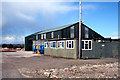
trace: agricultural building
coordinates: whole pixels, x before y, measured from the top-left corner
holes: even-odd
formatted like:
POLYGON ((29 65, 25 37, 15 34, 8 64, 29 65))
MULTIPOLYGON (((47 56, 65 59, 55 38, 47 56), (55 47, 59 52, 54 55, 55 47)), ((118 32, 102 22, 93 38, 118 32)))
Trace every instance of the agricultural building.
MULTIPOLYGON (((79 57, 79 22, 72 24, 63 26, 61 27, 56 28, 43 31, 38 32, 25 37, 25 50, 27 51, 31 51, 38 52, 45 55, 53 56, 58 57, 71 58, 78 59, 79 57)), ((90 28, 84 24, 82 22, 81 27, 81 54, 81 58, 87 58, 85 57, 92 58, 109 57, 114 57, 118 56, 118 45, 119 41, 117 40, 113 40, 110 38, 105 38, 90 28)))

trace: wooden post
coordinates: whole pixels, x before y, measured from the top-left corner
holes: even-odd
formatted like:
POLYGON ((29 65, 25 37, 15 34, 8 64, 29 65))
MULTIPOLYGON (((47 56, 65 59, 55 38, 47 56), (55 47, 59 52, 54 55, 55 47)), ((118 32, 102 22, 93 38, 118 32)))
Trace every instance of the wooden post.
POLYGON ((81 58, 81 0, 79 0, 79 58, 81 58))

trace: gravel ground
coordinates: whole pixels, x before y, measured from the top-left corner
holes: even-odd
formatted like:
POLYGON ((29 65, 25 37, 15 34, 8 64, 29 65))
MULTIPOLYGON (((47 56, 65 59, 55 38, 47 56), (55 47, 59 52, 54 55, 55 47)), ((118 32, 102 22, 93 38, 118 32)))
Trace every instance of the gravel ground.
POLYGON ((48 78, 46 77, 53 78, 118 78, 118 62, 114 62, 116 63, 99 64, 95 65, 90 64, 80 65, 72 65, 68 67, 62 68, 58 68, 42 69, 38 69, 34 70, 26 68, 19 69, 19 71, 23 74, 28 78, 34 78, 36 77, 41 78, 41 76, 44 76, 44 78, 48 78))
POLYGON ((31 54, 34 52, 29 52, 21 51, 23 52, 9 53, 4 52, 3 55, 3 60, 2 64, 3 72, 3 78, 22 78, 55 78, 117 78, 119 76, 118 73, 118 59, 112 58, 97 59, 79 60, 67 59, 59 58, 55 58, 47 56, 31 54))

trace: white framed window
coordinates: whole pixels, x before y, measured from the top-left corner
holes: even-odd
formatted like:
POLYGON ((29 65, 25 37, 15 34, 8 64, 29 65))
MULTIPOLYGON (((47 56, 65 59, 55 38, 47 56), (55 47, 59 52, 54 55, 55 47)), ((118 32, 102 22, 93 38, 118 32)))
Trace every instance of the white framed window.
POLYGON ((82 50, 92 50, 92 40, 82 40, 82 50))
POLYGON ((41 34, 41 39, 43 39, 43 34, 41 34))
POLYGON ((38 40, 38 33, 36 36, 36 40, 38 40))
POLYGON ((74 40, 67 40, 66 43, 66 48, 69 49, 74 49, 74 40))
POLYGON ((58 38, 59 40, 59 36, 58 34, 58 38))
POLYGON ((57 48, 64 48, 64 41, 58 41, 57 44, 57 48))
POLYGON ((85 38, 89 38, 89 36, 88 31, 89 31, 87 27, 85 27, 85 38))
POLYGON ((54 32, 51 32, 51 38, 54 38, 54 32))
POLYGON ((74 38, 74 26, 70 27, 70 37, 73 38, 74 38))
POLYGON ((44 44, 45 48, 49 48, 49 42, 44 42, 44 44))
POLYGON ((51 44, 51 48, 56 48, 56 41, 52 41, 50 42, 51 44))
POLYGON ((46 39, 46 34, 44 34, 44 39, 46 39))

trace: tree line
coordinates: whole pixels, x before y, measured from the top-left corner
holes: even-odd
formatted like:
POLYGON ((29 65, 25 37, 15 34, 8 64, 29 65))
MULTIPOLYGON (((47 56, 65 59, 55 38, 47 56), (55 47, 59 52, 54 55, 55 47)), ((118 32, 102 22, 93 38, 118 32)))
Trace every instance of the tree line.
POLYGON ((2 44, 2 48, 7 48, 5 47, 9 48, 13 48, 15 49, 18 48, 22 48, 20 49, 24 48, 24 44, 15 44, 17 45, 13 44, 2 44))

